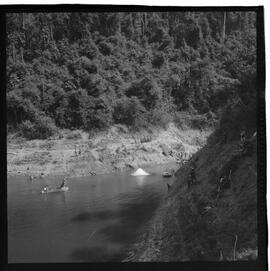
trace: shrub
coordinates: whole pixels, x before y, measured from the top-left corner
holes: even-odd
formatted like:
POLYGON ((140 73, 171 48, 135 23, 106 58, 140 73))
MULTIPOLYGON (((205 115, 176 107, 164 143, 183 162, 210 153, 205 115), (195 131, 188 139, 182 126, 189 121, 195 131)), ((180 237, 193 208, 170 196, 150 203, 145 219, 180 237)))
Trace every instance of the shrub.
POLYGON ((24 120, 28 120, 32 121, 34 120, 36 115, 40 114, 40 112, 39 111, 29 99, 25 99, 23 98, 21 90, 13 90, 15 91, 10 91, 7 95, 7 117, 8 123, 9 123, 14 126, 18 126, 16 125, 19 124, 24 120))
POLYGON ((23 121, 20 125, 20 129, 21 135, 28 139, 33 139, 34 137, 35 131, 36 133, 35 124, 28 120, 25 121, 23 121))
POLYGON ((125 125, 132 126, 139 126, 143 125, 144 120, 144 116, 146 112, 145 108, 143 106, 137 98, 138 97, 131 97, 130 99, 126 98, 123 98, 117 101, 115 108, 114 107, 113 117, 116 123, 127 124, 125 125))
POLYGON ((21 135, 27 139, 45 139, 53 135, 57 132, 57 129, 53 121, 53 120, 48 117, 44 116, 38 116, 34 122, 32 122, 28 120, 24 121, 21 123, 19 128, 21 135))
POLYGON ((155 108, 152 112, 148 121, 154 125, 160 126, 166 129, 169 123, 172 121, 173 117, 167 112, 159 108, 155 108))

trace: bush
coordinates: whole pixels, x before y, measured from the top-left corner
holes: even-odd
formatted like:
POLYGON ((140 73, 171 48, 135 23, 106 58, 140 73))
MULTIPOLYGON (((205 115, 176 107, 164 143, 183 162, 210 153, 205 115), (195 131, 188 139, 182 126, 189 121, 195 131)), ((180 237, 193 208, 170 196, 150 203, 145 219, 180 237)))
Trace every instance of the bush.
POLYGON ((169 123, 172 121, 173 117, 167 112, 159 108, 155 108, 152 112, 149 118, 149 122, 153 124, 154 125, 160 126, 166 129, 169 123))
POLYGON ((146 111, 142 104, 140 102, 137 98, 138 97, 131 97, 130 99, 126 98, 123 98, 118 101, 117 102, 115 108, 114 107, 113 117, 116 123, 119 123, 124 124, 130 126, 142 126, 144 122, 144 118, 146 111))
POLYGON ((29 99, 25 99, 23 98, 21 90, 13 90, 15 91, 10 91, 7 95, 7 119, 8 123, 14 126, 18 126, 16 125, 19 124, 24 120, 28 120, 32 121, 34 120, 36 115, 40 113, 39 111, 29 99))
POLYGON ((53 121, 53 120, 48 117, 44 116, 38 116, 35 121, 36 122, 32 122, 28 120, 25 121, 20 124, 19 128, 21 135, 27 139, 45 139, 49 137, 54 135, 57 131, 57 129, 53 121))
POLYGON ((28 120, 21 122, 19 129, 20 128, 21 135, 28 139, 33 139, 34 135, 35 131, 36 133, 35 124, 28 120))

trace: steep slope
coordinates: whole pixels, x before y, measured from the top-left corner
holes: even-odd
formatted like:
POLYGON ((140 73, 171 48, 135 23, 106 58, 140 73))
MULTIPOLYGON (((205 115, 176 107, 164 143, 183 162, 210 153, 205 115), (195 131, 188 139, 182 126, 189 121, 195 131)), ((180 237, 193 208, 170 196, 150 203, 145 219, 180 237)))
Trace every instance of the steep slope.
POLYGON ((226 123, 210 137, 206 146, 193 156, 191 161, 179 169, 177 173, 177 179, 173 185, 163 203, 148 227, 144 232, 127 260, 136 261, 174 261, 197 260, 220 260, 247 259, 256 257, 257 252, 257 140, 254 125, 254 117, 249 118, 247 113, 246 118, 232 118, 230 123, 226 123), (231 128, 238 123, 240 119, 247 132, 248 150, 245 154, 238 151, 240 124, 237 129, 229 129, 222 135, 221 131, 225 128, 231 128), (195 161, 197 182, 188 190, 187 181, 191 166, 195 161), (228 176, 231 170, 231 187, 224 188, 218 194, 218 182, 222 176, 228 176))

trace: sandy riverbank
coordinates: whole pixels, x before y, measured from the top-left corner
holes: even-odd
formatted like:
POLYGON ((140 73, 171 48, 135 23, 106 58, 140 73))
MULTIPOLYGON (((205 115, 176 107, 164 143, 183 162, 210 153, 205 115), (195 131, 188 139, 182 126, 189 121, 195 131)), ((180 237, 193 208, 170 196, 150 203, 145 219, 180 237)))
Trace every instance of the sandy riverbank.
POLYGON ((8 176, 15 175, 32 175, 38 177, 42 173, 45 175, 65 175, 70 177, 91 175, 90 171, 99 174, 135 169, 139 167, 143 167, 174 162, 183 158, 188 158, 205 144, 208 137, 211 131, 202 131, 189 129, 181 130, 171 123, 167 129, 158 129, 137 133, 130 133, 125 126, 117 126, 111 127, 108 131, 99 133, 90 137, 87 133, 80 131, 73 132, 67 131, 63 131, 63 138, 59 139, 23 141, 14 140, 8 140, 7 149, 7 170, 8 176), (78 155, 78 149, 79 145, 82 153, 78 155), (77 155, 75 153, 75 145, 77 145, 77 155))

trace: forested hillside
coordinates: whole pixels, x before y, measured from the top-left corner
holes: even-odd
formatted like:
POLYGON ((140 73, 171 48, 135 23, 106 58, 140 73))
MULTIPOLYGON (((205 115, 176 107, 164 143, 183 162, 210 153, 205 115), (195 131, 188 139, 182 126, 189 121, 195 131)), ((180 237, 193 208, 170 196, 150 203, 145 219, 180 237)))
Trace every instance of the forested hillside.
POLYGON ((210 115, 221 112, 227 105, 240 104, 255 107, 256 53, 256 14, 252 12, 166 12, 106 13, 13 13, 7 15, 7 110, 8 132, 19 131, 27 138, 46 138, 54 134, 59 128, 82 129, 87 131, 104 129, 116 123, 124 124, 134 128, 142 128, 148 125, 164 125, 171 121, 181 122, 181 112, 185 111, 191 114, 210 115))

